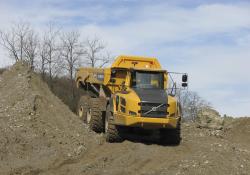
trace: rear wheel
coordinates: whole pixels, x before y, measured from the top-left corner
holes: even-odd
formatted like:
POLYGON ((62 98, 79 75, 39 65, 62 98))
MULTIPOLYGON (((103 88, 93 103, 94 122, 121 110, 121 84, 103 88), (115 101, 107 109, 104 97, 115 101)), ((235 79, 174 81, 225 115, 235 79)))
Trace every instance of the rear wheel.
POLYGON ((77 107, 77 113, 78 117, 86 123, 87 122, 86 118, 87 116, 87 112, 89 107, 88 100, 89 102, 89 97, 87 96, 83 96, 81 97, 80 97, 77 107))
POLYGON ((160 142, 163 144, 168 144, 179 145, 181 141, 181 131, 180 120, 177 125, 177 128, 175 129, 160 129, 160 142))
POLYGON ((114 118, 113 114, 110 109, 110 105, 109 104, 106 111, 105 120, 105 133, 106 141, 109 142, 122 142, 124 140, 121 135, 120 130, 118 125, 117 127, 114 123, 114 118))

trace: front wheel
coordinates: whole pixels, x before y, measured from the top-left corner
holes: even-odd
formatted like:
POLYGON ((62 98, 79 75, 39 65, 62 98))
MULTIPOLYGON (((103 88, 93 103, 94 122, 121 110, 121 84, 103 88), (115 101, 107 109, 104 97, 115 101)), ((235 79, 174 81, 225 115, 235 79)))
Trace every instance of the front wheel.
POLYGON ((160 141, 163 145, 164 144, 179 145, 181 141, 181 131, 180 120, 177 125, 177 128, 173 129, 160 129, 160 141))
POLYGON ((100 133, 104 131, 103 113, 103 111, 101 111, 100 106, 102 102, 102 100, 98 98, 91 98, 90 101, 90 107, 88 109, 86 117, 86 121, 90 128, 92 130, 98 133, 100 133))
POLYGON ((106 111, 105 120, 105 137, 107 142, 122 142, 124 140, 121 135, 119 128, 119 126, 116 126, 114 123, 114 118, 113 114, 110 109, 110 105, 109 104, 106 111))

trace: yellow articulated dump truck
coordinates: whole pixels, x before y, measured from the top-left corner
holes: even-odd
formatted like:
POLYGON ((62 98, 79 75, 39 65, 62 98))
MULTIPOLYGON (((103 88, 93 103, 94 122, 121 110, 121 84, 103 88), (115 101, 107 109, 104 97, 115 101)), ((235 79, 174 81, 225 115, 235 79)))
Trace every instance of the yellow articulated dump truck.
MULTIPOLYGON (((156 58, 152 58, 132 56, 119 56, 114 62, 110 68, 88 68, 82 67, 76 70, 76 79, 77 87, 83 92, 78 104, 77 109, 78 116, 95 132, 104 132, 107 142, 118 142, 123 140, 123 133, 131 129, 142 128, 146 130, 157 130, 159 134, 159 139, 162 143, 179 144, 181 139, 180 127, 181 113, 179 104, 176 97, 172 95, 168 95, 167 89, 168 87, 168 72, 161 69, 161 66, 156 58)), ((187 76, 186 74, 182 76, 183 85, 187 86, 187 76)))

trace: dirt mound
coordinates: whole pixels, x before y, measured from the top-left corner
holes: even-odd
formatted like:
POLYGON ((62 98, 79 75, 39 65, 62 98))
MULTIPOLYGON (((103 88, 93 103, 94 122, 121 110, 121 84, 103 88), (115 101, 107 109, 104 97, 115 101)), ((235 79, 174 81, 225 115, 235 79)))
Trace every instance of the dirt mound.
POLYGON ((225 137, 229 140, 235 143, 238 143, 243 144, 247 147, 250 147, 250 117, 246 117, 244 118, 240 118, 236 120, 233 120, 226 126, 225 131, 225 137))
POLYGON ((88 131, 76 116, 56 97, 50 92, 47 86, 42 82, 38 76, 28 70, 26 66, 20 63, 0 75, 0 174, 41 174, 45 175, 64 174, 72 174, 76 175, 81 174, 96 175, 100 174, 113 175, 139 174, 143 175, 188 174, 223 174, 228 175, 243 174, 249 174, 250 170, 250 149, 249 144, 250 122, 250 118, 230 119, 222 129, 218 130, 207 127, 199 127, 194 123, 182 123, 182 143, 178 146, 159 145, 149 139, 140 138, 127 140, 122 143, 111 144, 103 142, 102 135, 98 135, 88 131))
MULTIPOLYGON (((195 124, 191 123, 185 123, 182 128, 183 138, 182 143, 178 146, 168 146, 158 145, 153 142, 147 141, 141 142, 137 142, 137 140, 128 140, 122 143, 116 144, 110 144, 106 143, 94 150, 87 152, 85 156, 77 162, 63 166, 57 169, 56 173, 63 174, 66 172, 74 172, 74 174, 85 174, 124 175, 129 174, 152 175, 159 175, 178 174, 182 175, 205 174, 218 174, 233 175, 237 174, 242 175, 247 175, 250 170, 250 153, 249 146, 246 147, 239 142, 233 142, 223 135, 225 131, 217 130, 216 135, 213 130, 197 128, 195 124)), ((55 172, 49 171, 41 174, 54 174, 55 172)))
POLYGON ((86 129, 72 112, 56 97, 50 92, 46 84, 42 82, 38 76, 29 71, 28 67, 22 63, 17 63, 17 64, 4 73, 0 77, 0 150, 0 174, 37 173, 45 171, 59 167, 66 162, 77 159, 83 155, 86 150, 96 144, 95 139, 91 139, 94 135, 90 133, 86 129))

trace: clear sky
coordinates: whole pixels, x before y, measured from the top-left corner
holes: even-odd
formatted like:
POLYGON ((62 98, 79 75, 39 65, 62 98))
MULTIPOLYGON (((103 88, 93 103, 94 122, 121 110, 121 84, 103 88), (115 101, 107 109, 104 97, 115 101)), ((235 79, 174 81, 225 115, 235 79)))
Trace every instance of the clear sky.
MULTIPOLYGON (((106 42, 109 50, 115 55, 123 54, 153 56, 158 58, 166 70, 173 71, 188 72, 190 79, 190 85, 189 89, 196 91, 204 98, 210 102, 222 115, 225 114, 237 116, 250 116, 250 7, 250 1, 238 0, 239 1, 229 0, 158 0, 77 0, 0 0, 0 28, 4 29, 9 26, 13 21, 24 20, 28 21, 37 28, 41 29, 50 21, 54 21, 66 28, 77 28, 82 32, 83 36, 99 36, 106 42)), ((1 48, 0 51, 0 66, 4 66, 11 63, 1 48)))

